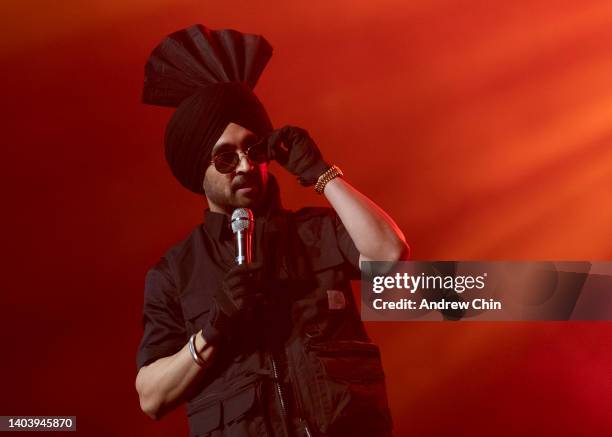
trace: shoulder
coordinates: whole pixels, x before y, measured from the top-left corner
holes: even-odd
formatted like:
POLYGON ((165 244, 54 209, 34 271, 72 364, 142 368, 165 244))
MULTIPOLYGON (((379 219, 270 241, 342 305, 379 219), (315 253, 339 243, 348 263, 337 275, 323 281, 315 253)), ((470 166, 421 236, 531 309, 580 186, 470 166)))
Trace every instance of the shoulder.
POLYGON ((306 223, 310 221, 316 221, 333 219, 336 214, 332 208, 328 207, 305 207, 291 213, 292 219, 297 223, 306 223))
POLYGON ((181 264, 183 265, 193 257, 197 244, 201 244, 203 236, 202 225, 199 224, 185 237, 170 247, 150 269, 147 274, 157 276, 161 275, 166 279, 174 283, 178 278, 181 264))
POLYGON ((306 207, 292 213, 292 219, 298 233, 303 239, 311 244, 316 240, 324 242, 332 240, 335 240, 336 220, 337 214, 331 207, 306 207))
POLYGON ((297 233, 302 242, 306 254, 312 264, 313 271, 322 271, 329 268, 342 266, 345 262, 341 248, 342 226, 336 211, 330 207, 306 207, 292 213, 297 233))

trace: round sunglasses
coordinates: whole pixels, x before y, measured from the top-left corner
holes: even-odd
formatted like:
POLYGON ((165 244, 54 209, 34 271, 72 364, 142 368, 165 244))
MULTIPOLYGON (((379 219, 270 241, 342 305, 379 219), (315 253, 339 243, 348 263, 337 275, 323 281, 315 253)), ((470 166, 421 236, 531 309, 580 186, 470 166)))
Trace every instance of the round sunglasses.
MULTIPOLYGON (((214 165, 217 171, 226 174, 232 172, 239 165, 241 158, 238 151, 227 151, 216 154, 209 163, 214 165)), ((251 162, 260 164, 268 161, 267 147, 265 141, 261 141, 248 147, 244 154, 251 162)))

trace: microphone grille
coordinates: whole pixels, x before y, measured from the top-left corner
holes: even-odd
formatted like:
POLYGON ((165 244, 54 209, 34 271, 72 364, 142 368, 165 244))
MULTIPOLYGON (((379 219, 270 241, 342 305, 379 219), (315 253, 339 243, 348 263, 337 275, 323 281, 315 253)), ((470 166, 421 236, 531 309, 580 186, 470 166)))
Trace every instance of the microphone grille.
POLYGON ((231 218, 231 222, 232 232, 236 233, 240 231, 248 229, 252 226, 253 220, 253 215, 251 210, 247 208, 238 208, 233 211, 231 218))

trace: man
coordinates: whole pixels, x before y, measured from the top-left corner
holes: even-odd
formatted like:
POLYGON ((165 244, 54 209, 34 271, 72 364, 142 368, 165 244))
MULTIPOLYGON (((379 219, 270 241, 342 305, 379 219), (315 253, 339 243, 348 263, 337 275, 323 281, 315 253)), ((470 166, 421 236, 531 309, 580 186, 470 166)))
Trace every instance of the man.
MULTIPOLYGON (((193 93, 175 98, 177 109, 166 133, 166 157, 176 178, 191 191, 203 193, 208 203, 204 223, 174 247, 147 273, 143 318, 145 330, 139 351, 136 387, 143 412, 157 419, 187 400, 191 435, 272 436, 392 436, 392 426, 378 347, 371 342, 358 315, 349 280, 358 278, 361 260, 397 260, 407 255, 408 247, 400 230, 388 215, 344 180, 338 167, 329 165, 306 130, 290 126, 273 130, 263 107, 246 84, 257 80, 248 77, 203 84, 193 93), (282 209, 276 179, 268 173, 267 164, 273 158, 305 186, 313 187, 328 200, 332 208, 304 208, 296 212, 282 209), (254 263, 234 265, 235 249, 228 218, 236 208, 250 208, 254 217, 254 263)), ((151 64, 176 51, 197 47, 199 61, 215 47, 245 44, 246 48, 225 51, 224 60, 236 53, 257 52, 246 36, 234 31, 211 31, 199 25, 171 35, 150 57, 144 101, 159 104, 173 94, 152 71, 171 76, 168 65, 179 65, 175 56, 162 67, 151 64), (158 87, 147 96, 147 83, 158 87)))

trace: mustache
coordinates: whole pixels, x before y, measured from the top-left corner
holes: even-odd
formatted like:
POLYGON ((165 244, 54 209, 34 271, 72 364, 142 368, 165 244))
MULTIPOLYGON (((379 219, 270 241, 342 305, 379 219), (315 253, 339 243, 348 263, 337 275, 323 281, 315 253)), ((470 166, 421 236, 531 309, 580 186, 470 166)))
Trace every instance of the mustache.
POLYGON ((246 175, 240 175, 235 177, 231 184, 232 191, 235 191, 241 188, 252 186, 260 187, 261 181, 257 174, 248 174, 246 175))

